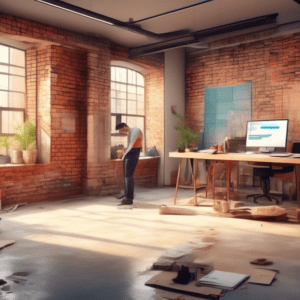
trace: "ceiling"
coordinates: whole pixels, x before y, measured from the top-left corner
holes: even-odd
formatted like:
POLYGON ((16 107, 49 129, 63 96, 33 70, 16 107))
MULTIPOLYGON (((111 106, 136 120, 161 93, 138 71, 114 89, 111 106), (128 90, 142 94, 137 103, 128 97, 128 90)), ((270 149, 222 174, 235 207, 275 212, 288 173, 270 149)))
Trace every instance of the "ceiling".
POLYGON ((1 0, 0 5, 0 11, 6 13, 64 29, 78 32, 89 35, 103 37, 107 38, 111 41, 131 48, 160 42, 163 38, 156 35, 175 31, 185 30, 193 33, 199 31, 244 20, 271 14, 278 13, 277 24, 283 24, 298 21, 300 21, 300 5, 293 0, 214 0, 194 6, 202 0, 111 0, 107 1, 95 0, 63 0, 65 2, 108 17, 127 23, 131 19, 135 21, 161 14, 164 15, 136 23, 134 26, 140 26, 142 30, 154 33, 154 35, 141 33, 128 30, 123 27, 109 25, 47 5, 38 2, 34 0, 1 0), (162 14, 164 13, 188 6, 191 7, 167 14, 162 14))

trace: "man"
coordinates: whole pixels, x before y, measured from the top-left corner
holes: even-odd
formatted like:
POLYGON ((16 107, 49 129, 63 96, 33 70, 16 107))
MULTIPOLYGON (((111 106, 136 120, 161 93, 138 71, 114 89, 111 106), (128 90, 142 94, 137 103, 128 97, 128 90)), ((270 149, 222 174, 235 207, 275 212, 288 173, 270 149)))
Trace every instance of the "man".
POLYGON ((119 130, 119 134, 120 133, 128 134, 128 146, 126 151, 123 156, 123 169, 124 175, 125 191, 123 196, 117 198, 123 198, 119 205, 129 205, 133 204, 134 192, 134 181, 133 174, 139 159, 140 153, 143 146, 143 135, 140 129, 136 127, 130 129, 126 123, 121 123, 116 125, 116 130, 119 130))

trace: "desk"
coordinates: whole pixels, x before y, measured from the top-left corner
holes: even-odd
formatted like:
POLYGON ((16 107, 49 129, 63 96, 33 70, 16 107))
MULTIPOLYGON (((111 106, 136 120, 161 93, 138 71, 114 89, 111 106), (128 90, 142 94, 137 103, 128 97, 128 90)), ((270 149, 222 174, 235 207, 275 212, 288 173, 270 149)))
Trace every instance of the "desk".
MULTIPOLYGON (((246 162, 262 162, 267 163, 282 164, 295 165, 296 180, 296 184, 297 202, 300 207, 300 158, 293 158, 292 156, 286 157, 273 157, 266 154, 245 154, 241 153, 212 154, 197 152, 186 152, 182 153, 176 152, 170 152, 168 157, 181 158, 179 159, 185 158, 206 160, 219 161, 225 161, 226 167, 227 196, 227 201, 229 201, 230 172, 230 162, 237 162, 241 161, 246 162)), ((194 190, 194 205, 197 205, 196 182, 196 168, 194 168, 193 176, 194 190)), ((178 187, 178 177, 177 179, 175 193, 174 204, 176 204, 177 191, 178 187)))

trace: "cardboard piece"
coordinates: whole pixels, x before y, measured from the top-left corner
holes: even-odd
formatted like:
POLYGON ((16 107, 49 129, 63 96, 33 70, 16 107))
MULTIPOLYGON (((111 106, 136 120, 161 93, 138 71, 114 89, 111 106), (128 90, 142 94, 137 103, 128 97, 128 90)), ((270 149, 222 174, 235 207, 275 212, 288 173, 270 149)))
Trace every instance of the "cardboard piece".
POLYGON ((197 300, 206 299, 208 298, 196 297, 188 295, 185 295, 177 293, 165 291, 159 290, 157 290, 154 299, 157 300, 197 300))
POLYGON ((0 250, 6 247, 14 244, 15 242, 15 240, 0 240, 0 250))
POLYGON ((167 289, 173 292, 183 293, 181 294, 190 293, 195 294, 195 296, 202 296, 200 295, 209 296, 220 296, 222 293, 222 289, 213 288, 209 287, 201 286, 197 286, 195 285, 195 281, 193 281, 186 285, 179 284, 173 283, 172 279, 177 277, 177 272, 169 272, 163 271, 153 277, 146 282, 145 285, 148 286, 156 288, 167 289))
POLYGON ((249 283, 266 285, 270 285, 278 272, 277 270, 265 269, 266 268, 262 268, 258 269, 252 270, 250 272, 250 278, 247 282, 249 283))

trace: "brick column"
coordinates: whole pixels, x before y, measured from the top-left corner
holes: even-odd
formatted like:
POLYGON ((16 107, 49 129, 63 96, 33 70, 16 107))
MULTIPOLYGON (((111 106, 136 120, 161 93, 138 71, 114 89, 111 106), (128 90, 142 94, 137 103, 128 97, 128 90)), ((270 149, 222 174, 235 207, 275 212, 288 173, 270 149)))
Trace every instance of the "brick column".
POLYGON ((112 167, 110 159, 110 134, 111 130, 110 113, 110 59, 109 52, 103 52, 105 51, 97 53, 91 52, 87 53, 87 178, 85 182, 85 190, 87 194, 92 195, 110 194, 119 191, 119 187, 115 185, 116 172, 112 167))

